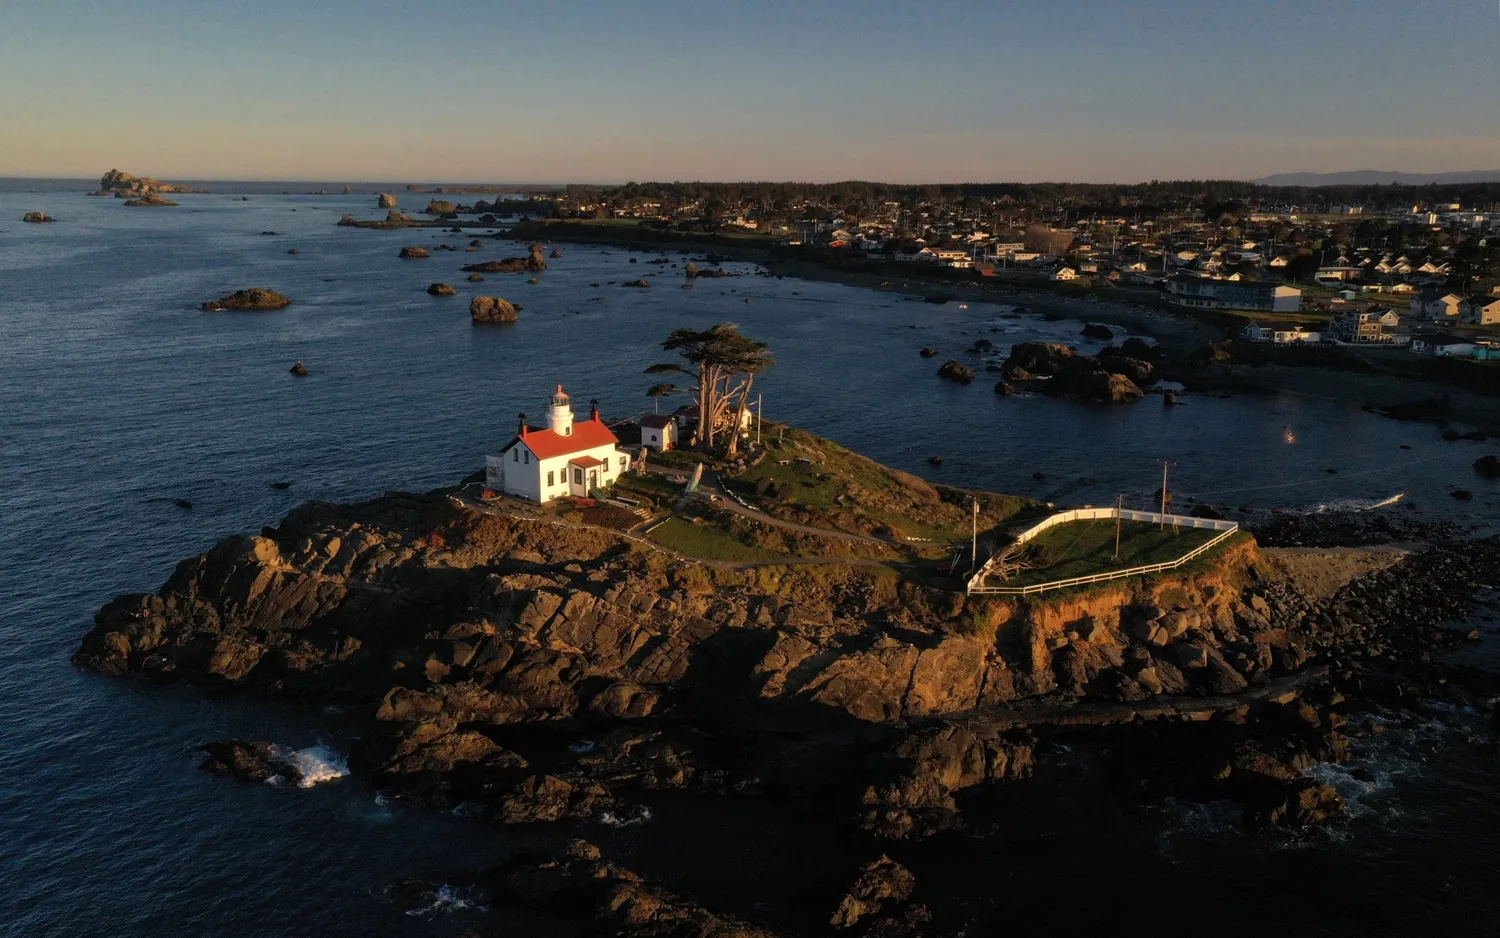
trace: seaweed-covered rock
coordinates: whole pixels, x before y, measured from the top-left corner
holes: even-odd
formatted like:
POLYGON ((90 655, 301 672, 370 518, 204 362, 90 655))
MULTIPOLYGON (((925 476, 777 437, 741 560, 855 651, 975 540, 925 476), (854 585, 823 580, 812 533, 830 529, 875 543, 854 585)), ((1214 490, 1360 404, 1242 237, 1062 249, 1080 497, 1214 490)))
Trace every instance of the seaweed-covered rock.
POLYGON ((201 304, 202 311, 265 311, 283 309, 291 303, 289 298, 273 290, 265 288, 249 288, 236 291, 228 296, 201 304))

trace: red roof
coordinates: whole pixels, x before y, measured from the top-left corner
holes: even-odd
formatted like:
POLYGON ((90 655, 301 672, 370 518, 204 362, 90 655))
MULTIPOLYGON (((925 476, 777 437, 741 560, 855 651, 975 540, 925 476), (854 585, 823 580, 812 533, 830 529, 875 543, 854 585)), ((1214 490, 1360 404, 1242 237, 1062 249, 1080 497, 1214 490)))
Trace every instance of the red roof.
POLYGON ((569 461, 569 465, 576 466, 582 468, 593 468, 604 464, 604 461, 591 456, 575 457, 569 461))
POLYGON ((600 419, 575 422, 572 426, 572 435, 564 436, 549 429, 528 428, 525 438, 518 438, 541 460, 583 451, 603 446, 613 446, 618 444, 618 438, 600 419))

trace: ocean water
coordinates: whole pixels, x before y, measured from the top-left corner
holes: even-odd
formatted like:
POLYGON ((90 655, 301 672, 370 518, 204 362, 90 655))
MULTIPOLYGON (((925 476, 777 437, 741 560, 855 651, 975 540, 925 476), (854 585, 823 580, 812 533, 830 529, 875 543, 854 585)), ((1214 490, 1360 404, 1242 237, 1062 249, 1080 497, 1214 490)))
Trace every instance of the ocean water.
MULTIPOLYGON (((663 358, 658 344, 674 327, 730 321, 770 344, 778 364, 760 381, 767 417, 803 425, 882 461, 942 482, 1069 502, 1148 502, 1167 460, 1176 494, 1231 507, 1301 509, 1408 493, 1398 512, 1492 524, 1500 512, 1500 489, 1468 468, 1492 443, 1442 441, 1435 428, 1374 417, 1347 403, 1288 394, 1184 397, 1184 406, 1101 407, 992 393, 993 374, 961 387, 934 377, 942 360, 998 361, 1012 340, 1078 341, 1079 320, 1047 321, 987 303, 932 305, 856 288, 754 275, 682 284, 681 267, 646 264, 657 254, 568 244, 535 286, 512 274, 470 285, 460 265, 520 252, 505 240, 463 253, 474 233, 336 229, 341 213, 376 217, 373 196, 284 196, 263 185, 250 194, 182 196, 180 208, 131 209, 71 187, 0 183, 0 688, 0 932, 17 935, 444 934, 497 925, 464 900, 413 917, 381 896, 392 881, 464 869, 526 844, 552 844, 582 832, 651 874, 778 925, 805 925, 804 887, 880 852, 842 839, 825 819, 768 802, 660 799, 613 826, 497 831, 449 814, 395 808, 340 763, 367 715, 78 674, 67 659, 97 608, 118 592, 156 589, 178 562, 231 533, 258 529, 306 498, 345 500, 450 483, 476 469, 525 412, 538 415, 553 384, 617 417, 648 409, 646 366, 663 358), (273 740, 324 776, 310 787, 243 785, 197 771, 197 744, 229 735, 273 740), (197 304, 246 286, 270 286, 294 298, 287 311, 259 314, 200 313, 197 304), (526 306, 517 325, 475 329, 467 318, 468 296, 496 294, 526 306), (417 262, 396 259, 402 244, 459 246, 417 262), (453 283, 459 298, 427 297, 433 281, 453 283), (20 223, 30 209, 58 217, 52 226, 20 223), (998 346, 988 358, 965 352, 981 337, 998 346), (653 282, 645 291, 617 285, 642 276, 653 282), (300 380, 286 372, 299 359, 312 371, 300 380)), ((1043 922, 1052 934, 1086 934, 1148 922, 1157 934, 1194 934, 1206 915, 1221 935, 1274 927, 1291 934, 1487 934, 1500 901, 1490 884, 1500 867, 1499 761, 1484 743, 1445 733, 1369 754, 1376 785, 1339 834, 1296 845, 1265 844, 1189 809, 1140 814, 1089 788, 1004 797, 982 833, 891 850, 937 889, 945 934, 1043 922)), ((401 194, 404 209, 420 209, 426 197, 401 194)))

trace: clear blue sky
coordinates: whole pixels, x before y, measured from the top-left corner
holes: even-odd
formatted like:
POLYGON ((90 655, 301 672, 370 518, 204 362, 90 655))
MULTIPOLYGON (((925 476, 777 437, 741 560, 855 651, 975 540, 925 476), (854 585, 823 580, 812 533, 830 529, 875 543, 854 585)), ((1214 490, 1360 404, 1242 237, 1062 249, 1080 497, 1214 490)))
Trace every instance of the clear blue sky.
POLYGON ((506 181, 615 181, 629 179, 877 179, 895 181, 1069 180, 1134 181, 1153 178, 1251 178, 1275 172, 1372 168, 1423 171, 1500 168, 1500 7, 1495 0, 1136 0, 1106 0, 639 2, 459 3, 442 0, 0 0, 0 175, 95 176, 112 166, 164 178, 506 181))

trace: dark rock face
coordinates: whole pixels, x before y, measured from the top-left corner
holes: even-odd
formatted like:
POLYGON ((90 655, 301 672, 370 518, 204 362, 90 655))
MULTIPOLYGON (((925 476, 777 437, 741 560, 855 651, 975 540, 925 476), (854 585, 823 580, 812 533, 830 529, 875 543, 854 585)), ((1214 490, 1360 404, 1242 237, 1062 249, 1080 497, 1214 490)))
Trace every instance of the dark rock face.
POLYGON ((1023 736, 1011 737, 981 729, 982 735, 956 724, 912 733, 870 759, 866 774, 874 780, 859 794, 859 828, 886 839, 917 839, 960 826, 959 812, 953 796, 956 792, 982 783, 1022 779, 1031 776, 1034 764, 1031 740, 1023 736))
POLYGON ((429 295, 438 296, 455 296, 457 292, 455 288, 448 284, 444 283, 433 283, 428 287, 426 291, 429 295))
POLYGON ((562 856, 518 855, 485 874, 485 881, 499 904, 521 906, 559 917, 572 927, 560 926, 560 933, 610 934, 624 938, 775 938, 773 933, 728 916, 710 911, 690 898, 684 897, 601 858, 601 850, 585 841, 573 840, 562 856))
POLYGON ((49 223, 54 222, 57 220, 43 212, 37 211, 32 211, 24 214, 21 220, 25 223, 49 223))
POLYGON ((471 318, 474 324, 510 323, 518 320, 518 308, 500 297, 478 296, 472 299, 470 305, 471 318))
POLYGON ((934 357, 939 353, 936 349, 929 347, 925 347, 920 350, 919 354, 923 357, 934 357))
POLYGON ((1111 340, 1114 336, 1113 330, 1107 326, 1095 323, 1087 323, 1081 328, 1081 333, 1084 337, 1106 340, 1111 340))
POLYGON ((285 308, 291 302, 289 298, 273 290, 265 288, 250 288, 239 290, 228 296, 201 304, 202 311, 267 311, 285 308))
POLYGON ((555 247, 550 251, 549 257, 553 259, 557 259, 562 257, 562 254, 559 248, 555 247))
POLYGON ((1490 454, 1481 457, 1473 463, 1474 471, 1482 477, 1491 479, 1500 478, 1500 457, 1490 454))
POLYGON ((423 259, 431 257, 430 253, 426 248, 418 246, 404 246, 399 250, 398 257, 404 259, 423 259))
POLYGON ((275 776, 279 776, 292 783, 299 781, 302 775, 295 767, 277 757, 273 746, 270 742, 229 739, 207 743, 203 747, 206 757, 200 768, 216 774, 228 775, 243 781, 263 783, 275 776))
POLYGON ((861 868, 851 888, 843 897, 829 922, 831 926, 842 931, 856 929, 863 935, 891 936, 916 935, 916 928, 930 919, 930 913, 922 906, 907 907, 916 885, 916 877, 902 865, 883 855, 861 868))
POLYGON ((1141 399, 1145 394, 1127 375, 1116 373, 1100 359, 1078 354, 1068 346, 1052 343, 1018 343, 1002 367, 1004 376, 1011 381, 1032 381, 1043 377, 1048 380, 1035 381, 1034 387, 1046 394, 1096 402, 1127 402, 1141 399))
POLYGON ((1011 396, 1017 393, 1015 387, 1009 382, 1002 379, 995 384, 995 394, 1003 396, 1011 396))
POLYGON ((966 384, 972 382, 975 376, 973 370, 955 360, 949 360, 939 367, 938 372, 939 377, 959 383, 966 384))
POLYGON ((289 369, 289 373, 295 376, 301 377, 309 375, 309 371, 303 362, 299 360, 289 369))
POLYGON ((625 287, 644 288, 649 287, 649 282, 644 279, 639 279, 635 280, 622 282, 621 286, 625 287))

